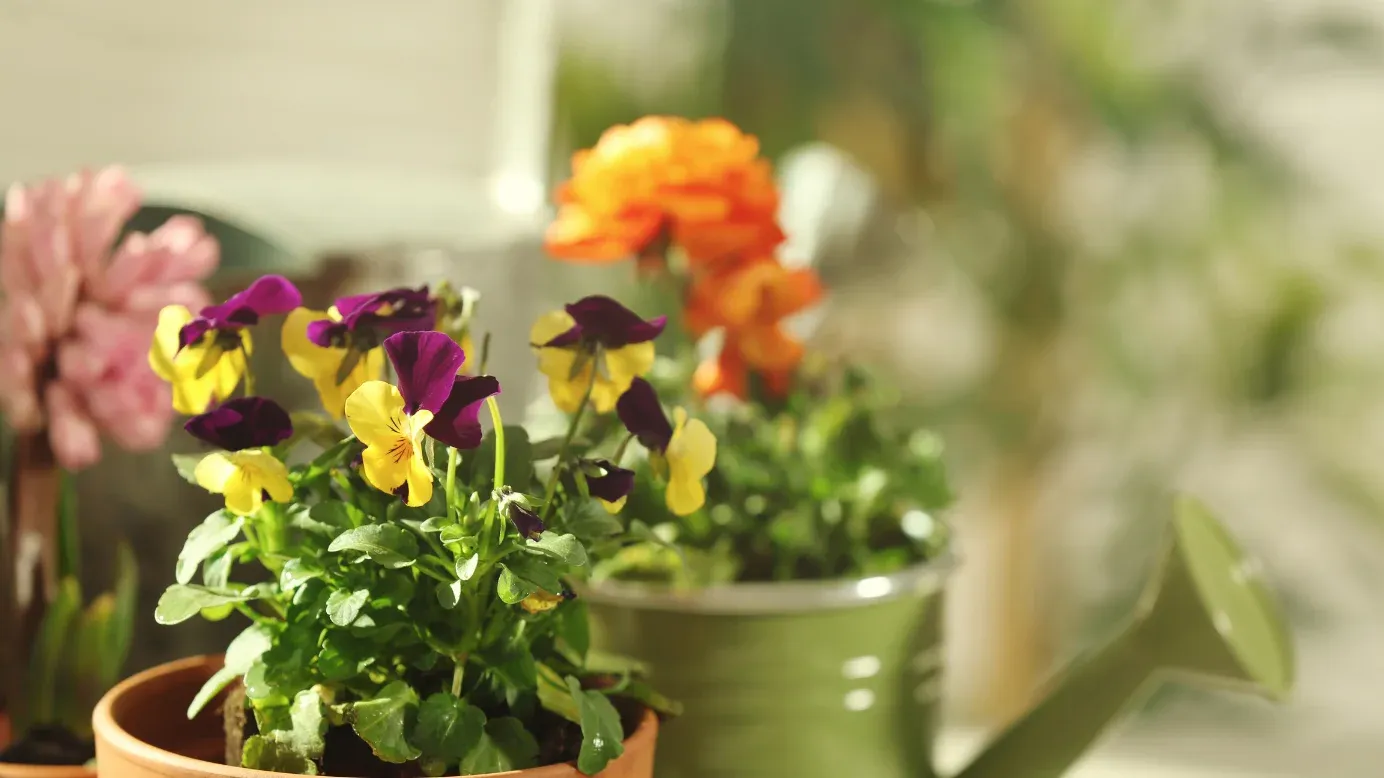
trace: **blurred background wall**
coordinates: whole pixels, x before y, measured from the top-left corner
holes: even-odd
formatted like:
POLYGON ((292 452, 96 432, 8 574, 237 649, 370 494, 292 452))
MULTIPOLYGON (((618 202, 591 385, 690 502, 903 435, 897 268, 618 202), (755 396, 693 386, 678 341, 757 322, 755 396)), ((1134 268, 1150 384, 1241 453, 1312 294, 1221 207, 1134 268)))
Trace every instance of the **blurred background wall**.
MULTIPOLYGON (((117 160, 129 164, 156 202, 198 209, 270 237, 273 248, 232 249, 219 283, 227 290, 266 265, 290 265, 318 303, 346 290, 446 276, 488 293, 484 317, 497 333, 520 332, 542 304, 622 278, 547 266, 536 249, 548 184, 565 176, 570 150, 592 143, 606 126, 652 112, 727 116, 758 136, 783 173, 790 254, 819 265, 834 294, 812 325, 819 347, 855 353, 894 370, 921 424, 945 433, 962 502, 951 514, 968 562, 956 581, 948 697, 954 721, 990 727, 1016 712, 1055 663, 1112 627, 1132 602, 1174 487, 1201 493, 1260 556, 1286 600, 1300 638, 1301 690, 1286 710, 1178 691, 1161 696, 1106 748, 1222 764, 1265 775, 1375 776, 1384 760, 1384 456, 1384 268, 1379 255, 1384 159, 1384 4, 1355 0, 426 0, 403 4, 251 0, 191 4, 165 0, 0 0, 0 175, 9 181, 117 160)), ((183 537, 210 504, 153 457, 109 462, 83 477, 89 569, 97 579, 110 537, 127 532, 144 545, 148 613, 183 537)), ((146 624, 138 664, 220 645, 217 630, 146 624)), ((529 375, 519 362, 499 367, 511 382, 529 375)))

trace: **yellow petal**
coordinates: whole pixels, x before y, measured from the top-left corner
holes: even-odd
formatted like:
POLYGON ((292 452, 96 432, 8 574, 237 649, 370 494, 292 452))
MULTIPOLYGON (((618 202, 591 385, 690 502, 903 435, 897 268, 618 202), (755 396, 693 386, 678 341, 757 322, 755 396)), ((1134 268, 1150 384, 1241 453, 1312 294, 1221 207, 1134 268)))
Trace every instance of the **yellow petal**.
POLYGON ((628 345, 621 348, 609 350, 604 353, 606 373, 612 383, 616 385, 621 393, 628 389, 634 378, 645 375, 652 369, 655 359, 655 345, 651 341, 642 343, 628 345))
POLYGON ((343 417, 346 400, 355 390, 368 381, 377 380, 383 371, 385 356, 382 348, 378 347, 364 354, 344 380, 338 385, 334 368, 330 374, 314 378, 314 385, 317 390, 323 406, 334 419, 339 420, 343 417))
POLYGON ((617 513, 623 508, 627 501, 627 496, 623 496, 614 502, 609 502, 598 498, 598 500, 606 510, 609 513, 617 513))
POLYGON ((307 328, 311 322, 329 318, 325 312, 299 307, 285 317, 281 337, 281 347, 292 368, 301 375, 315 381, 320 377, 330 375, 334 378, 346 349, 319 347, 307 338, 307 328))
POLYGON ((178 375, 175 365, 175 360, 179 350, 179 332, 192 318, 192 313, 183 305, 170 305, 161 309, 148 357, 151 368, 163 380, 171 382, 175 381, 178 375))
POLYGON ((563 602, 563 598, 559 595, 555 595, 540 589, 519 602, 521 606, 527 613, 535 614, 550 611, 563 602))
MULTIPOLYGON (((362 455, 362 472, 367 482, 376 489, 392 494, 409 478, 411 467, 411 456, 401 457, 396 453, 397 449, 381 446, 366 447, 362 455)), ((406 438, 399 436, 396 440, 396 445, 406 447, 408 443, 406 438)))
POLYGON ((548 379, 549 391, 554 403, 558 409, 566 413, 572 413, 577 410, 585 396, 588 384, 591 380, 591 371, 594 365, 589 365, 574 379, 570 379, 565 376, 559 377, 550 375, 548 379))
POLYGON ((226 454, 218 453, 213 453, 206 456, 199 462, 194 471, 194 478, 197 484, 211 493, 220 494, 224 492, 227 482, 236 475, 236 467, 226 454))
MULTIPOLYGON (((400 438, 406 437, 405 425, 404 400, 396 387, 384 381, 372 380, 364 383, 345 400, 345 413, 348 423, 356 437, 368 447, 379 447, 387 451, 395 446, 400 438)), ((395 485, 402 482, 402 477, 395 485)))
POLYGON ((571 329, 575 324, 574 319, 564 311, 551 311, 541 316, 532 326, 530 334, 530 343, 536 346, 549 342, 554 338, 571 329))
POLYGON ((705 491, 700 479, 687 479, 674 476, 669 479, 666 491, 666 504, 670 511, 678 516, 686 516, 698 510, 705 503, 705 491))
POLYGON ((419 507, 428 503, 432 499, 433 485, 433 479, 432 474, 422 456, 414 455, 411 459, 411 463, 407 474, 408 492, 405 504, 411 507, 419 507))
POLYGON ((256 452, 260 454, 259 461, 258 484, 262 490, 268 493, 271 500, 280 503, 291 502, 293 498, 293 489, 288 477, 288 470, 284 463, 268 453, 256 452))
POLYGON ((717 442, 715 437, 701 420, 697 419, 688 420, 686 412, 682 407, 674 410, 675 429, 665 453, 668 463, 670 479, 700 479, 710 472, 715 462, 717 442))
POLYGON ((599 413, 608 413, 615 408, 620 396, 629 388, 628 384, 621 386, 603 377, 598 377, 592 389, 591 400, 594 410, 599 413))

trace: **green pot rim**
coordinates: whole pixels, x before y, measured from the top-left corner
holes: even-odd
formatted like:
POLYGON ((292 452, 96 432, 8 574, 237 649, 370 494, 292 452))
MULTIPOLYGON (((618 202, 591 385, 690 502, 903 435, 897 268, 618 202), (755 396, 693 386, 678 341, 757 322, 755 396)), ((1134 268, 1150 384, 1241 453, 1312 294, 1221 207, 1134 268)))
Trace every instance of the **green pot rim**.
POLYGON ((768 615, 860 607, 908 596, 920 596, 940 592, 949 576, 959 563, 954 552, 948 551, 935 558, 891 574, 847 579, 808 580, 738 583, 701 588, 678 588, 662 584, 613 580, 573 583, 579 596, 593 603, 642 609, 703 614, 768 615))

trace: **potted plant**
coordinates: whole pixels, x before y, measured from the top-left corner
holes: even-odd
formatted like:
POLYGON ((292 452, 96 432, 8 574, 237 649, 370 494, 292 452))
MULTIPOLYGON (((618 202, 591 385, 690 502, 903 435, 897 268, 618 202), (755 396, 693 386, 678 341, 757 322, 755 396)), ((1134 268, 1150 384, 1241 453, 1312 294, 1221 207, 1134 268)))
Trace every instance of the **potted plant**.
MULTIPOLYGON (((104 697, 94 716, 101 773, 121 777, 249 775, 248 770, 360 776, 473 775, 520 770, 524 776, 650 776, 658 716, 677 712, 626 662, 590 651, 586 608, 566 580, 642 539, 607 513, 625 498, 636 475, 577 434, 581 419, 609 414, 637 376, 650 368, 663 319, 645 320, 607 297, 588 297, 542 318, 530 333, 541 364, 569 381, 564 406, 572 418, 565 435, 532 441, 524 427, 500 422, 498 379, 485 374, 489 339, 470 351, 475 296, 449 287, 404 289, 338 299, 327 311, 309 310, 286 279, 268 275, 217 307, 164 309, 150 356, 172 383, 175 404, 193 414, 185 428, 211 451, 176 463, 188 480, 225 497, 227 505, 192 530, 155 616, 163 624, 238 616, 250 622, 221 657, 191 658, 133 676, 104 697), (244 356, 257 321, 285 313, 281 345, 290 365, 316 385, 325 413, 289 413, 271 399, 256 396, 244 356)), ((708 434, 696 442, 708 470, 715 446, 708 434)))
MULTIPOLYGON (((861 775, 879 778, 932 775, 930 751, 940 705, 942 596, 951 562, 947 530, 936 515, 951 502, 939 439, 899 414, 897 395, 859 365, 813 356, 790 329, 790 318, 817 303, 824 291, 814 271, 779 261, 778 190, 754 139, 726 121, 654 116, 609 129, 594 147, 574 155, 572 177, 557 189, 558 216, 547 232, 546 247, 558 259, 592 263, 635 259, 640 276, 681 317, 649 381, 637 379, 617 403, 622 426, 597 418, 579 434, 592 440, 637 438, 636 455, 647 455, 622 513, 629 529, 646 538, 593 565, 581 591, 593 616, 593 644, 644 662, 653 680, 687 709, 661 740, 661 778, 861 775), (648 474, 675 472, 677 426, 659 413, 657 395, 682 397, 692 386, 699 396, 686 398, 721 444, 720 461, 704 487, 664 491, 648 474)), ((1180 502, 1154 585, 1122 635, 1072 669, 1050 697, 965 771, 964 776, 1057 776, 1164 667, 1250 681, 1280 698, 1292 684, 1292 649, 1270 600, 1222 529, 1198 503, 1180 502), (1210 615, 1233 613, 1243 626, 1216 625, 1210 615)), ((559 408, 566 397, 561 365, 545 365, 559 408)))
POLYGON ((178 301, 200 307, 207 297, 200 283, 218 265, 219 247, 197 218, 175 215, 148 234, 125 230, 140 208, 141 195, 122 170, 113 167, 8 190, 0 243, 0 386, 7 484, 0 530, 0 722, 0 775, 88 775, 93 748, 89 717, 94 703, 118 678, 130 646, 136 593, 136 565, 128 548, 118 548, 114 589, 84 605, 79 579, 75 475, 101 458, 102 439, 125 451, 148 451, 162 445, 173 420, 167 391, 144 357, 161 306, 178 301))

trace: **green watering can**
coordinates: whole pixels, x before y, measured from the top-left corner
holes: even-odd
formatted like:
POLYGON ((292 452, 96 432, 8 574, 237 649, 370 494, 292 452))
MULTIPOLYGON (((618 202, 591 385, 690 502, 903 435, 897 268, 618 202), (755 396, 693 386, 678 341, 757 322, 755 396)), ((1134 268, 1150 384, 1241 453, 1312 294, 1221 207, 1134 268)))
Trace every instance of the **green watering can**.
MULTIPOLYGON (((894 575, 853 581, 739 585, 683 593, 636 583, 604 582, 583 593, 592 611, 594 646, 642 660, 659 690, 684 704, 686 713, 664 725, 658 747, 656 778, 931 778, 941 670, 941 613, 946 564, 936 562, 894 575)), ((1165 680, 1178 677, 1252 691, 1278 701, 1293 686, 1294 658, 1289 634, 1253 563, 1202 505, 1184 497, 1177 502, 1159 568, 1131 620, 1115 638, 1071 663, 1028 713, 1004 731, 960 774, 961 778, 1048 778, 1064 774, 1114 720, 1165 680)))

